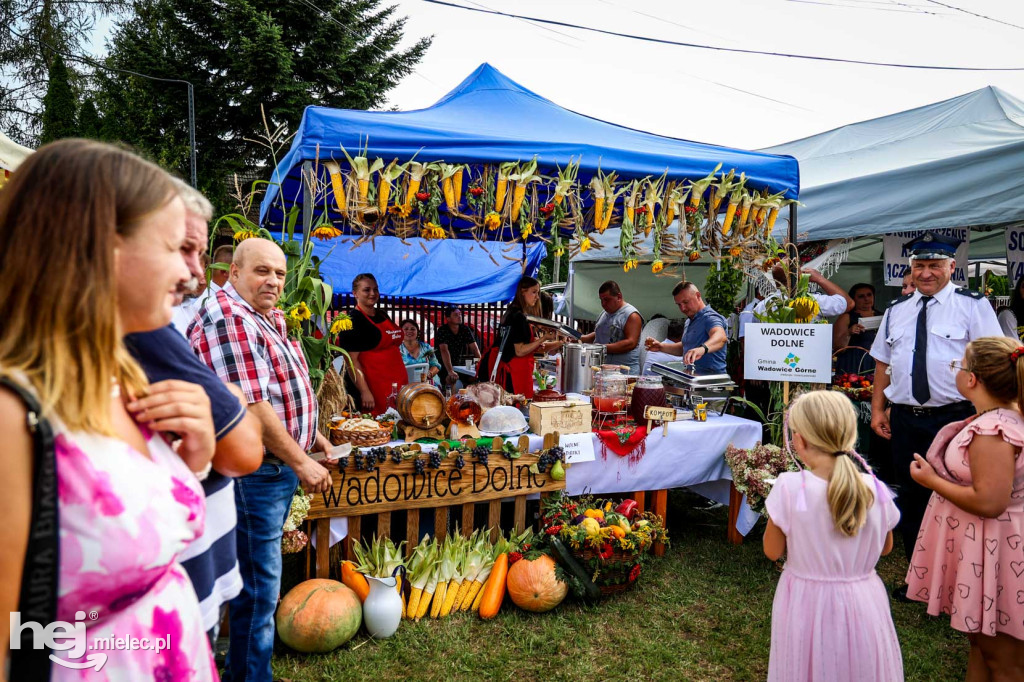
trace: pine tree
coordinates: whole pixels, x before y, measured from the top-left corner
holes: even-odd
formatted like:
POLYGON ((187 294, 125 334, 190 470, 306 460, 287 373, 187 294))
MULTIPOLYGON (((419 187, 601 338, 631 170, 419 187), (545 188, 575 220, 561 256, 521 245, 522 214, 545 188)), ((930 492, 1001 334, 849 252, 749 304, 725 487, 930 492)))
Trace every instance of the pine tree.
MULTIPOLYGON (((225 182, 231 173, 271 163, 264 148, 250 141, 264 130, 263 111, 272 128, 282 123, 294 131, 307 105, 362 109, 383 106, 387 92, 412 70, 429 46, 430 38, 422 39, 406 50, 398 50, 406 19, 394 17, 395 7, 381 6, 381 0, 317 0, 316 4, 262 0, 223 0, 217 4, 184 0, 156 0, 136 5, 136 16, 118 26, 110 45, 109 65, 164 78, 190 81, 194 85, 199 184, 214 200, 226 196, 225 182)), ((97 102, 108 135, 137 147, 186 178, 188 174, 188 126, 185 84, 155 81, 113 73, 101 73, 97 102)))
POLYGON ((103 139, 102 132, 102 123, 99 114, 91 97, 86 97, 79 112, 78 135, 84 138, 93 139, 103 139))
POLYGON ((46 93, 43 99, 42 126, 40 137, 41 144, 59 139, 76 136, 78 132, 76 109, 77 104, 75 95, 70 84, 69 71, 61 55, 56 55, 49 70, 49 78, 46 93))

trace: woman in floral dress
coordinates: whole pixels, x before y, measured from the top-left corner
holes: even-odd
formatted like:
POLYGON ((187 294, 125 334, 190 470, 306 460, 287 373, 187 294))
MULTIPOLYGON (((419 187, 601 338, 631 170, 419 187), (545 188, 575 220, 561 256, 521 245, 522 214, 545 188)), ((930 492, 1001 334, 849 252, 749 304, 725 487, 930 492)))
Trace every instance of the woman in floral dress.
MULTIPOLYGON (((185 208, 164 171, 118 148, 84 140, 65 140, 42 147, 12 175, 0 198, 0 374, 35 395, 54 431, 59 545, 56 621, 85 624, 85 646, 52 652, 52 680, 213 680, 217 677, 194 590, 176 558, 203 528, 204 498, 195 472, 208 471, 215 443, 208 399, 200 387, 175 380, 150 385, 122 344, 123 334, 152 330, 169 324, 174 293, 190 278, 180 251, 185 235, 185 208)), ((4 436, 0 493, 6 509, 0 535, 2 545, 0 597, 5 612, 18 612, 31 509, 41 502, 32 495, 33 450, 24 403, 11 391, 0 387, 0 431, 4 436)), ((10 642, 9 621, 2 618, 0 637, 10 642)))

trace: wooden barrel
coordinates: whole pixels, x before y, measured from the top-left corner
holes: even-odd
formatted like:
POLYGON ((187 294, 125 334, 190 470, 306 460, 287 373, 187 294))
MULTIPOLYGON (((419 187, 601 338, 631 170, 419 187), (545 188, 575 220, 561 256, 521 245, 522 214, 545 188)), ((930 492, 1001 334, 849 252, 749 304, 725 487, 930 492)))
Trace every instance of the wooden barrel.
POLYGON ((404 422, 422 429, 430 429, 441 423, 445 414, 445 402, 444 397, 440 390, 428 383, 405 384, 399 392, 397 399, 397 409, 404 422))

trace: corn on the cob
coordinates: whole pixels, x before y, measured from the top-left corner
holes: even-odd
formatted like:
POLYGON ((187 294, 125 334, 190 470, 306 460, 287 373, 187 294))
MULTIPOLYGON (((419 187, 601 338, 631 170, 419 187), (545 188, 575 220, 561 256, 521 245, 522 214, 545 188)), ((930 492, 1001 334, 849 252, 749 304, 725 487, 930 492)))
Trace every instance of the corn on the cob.
POLYGON ((351 175, 355 178, 357 189, 357 205, 360 210, 366 208, 369 184, 373 174, 384 167, 384 163, 382 159, 376 158, 371 165, 367 157, 361 155, 354 157, 350 156, 343 146, 342 150, 349 162, 351 170, 351 175))
POLYGON ((722 225, 722 235, 728 235, 731 229, 731 226, 735 216, 738 205, 738 203, 730 199, 727 209, 726 215, 722 225))
POLYGON ((720 169, 722 165, 720 162, 709 175, 697 181, 691 181, 689 188, 690 196, 690 204, 694 207, 698 206, 703 195, 708 187, 715 179, 715 175, 720 169))
POLYGON ((494 211, 501 214, 507 197, 507 190, 510 176, 517 166, 517 163, 504 163, 499 166, 496 184, 495 205, 494 211))
POLYGON ((464 170, 464 166, 459 165, 453 176, 453 189, 457 206, 461 202, 464 170))
POLYGON ((752 203, 752 196, 749 194, 745 194, 741 201, 740 210, 739 229, 743 236, 748 236, 749 232, 749 221, 752 203))
POLYGON ((429 169, 428 165, 413 161, 408 163, 408 169, 410 176, 405 198, 404 204, 407 209, 410 207, 415 196, 418 192, 424 175, 429 169))
POLYGON ((479 612, 480 606, 484 592, 483 588, 482 590, 483 584, 477 592, 476 597, 475 597, 471 608, 474 613, 479 612))
POLYGON ((329 174, 337 208, 340 213, 344 214, 346 212, 347 202, 339 163, 333 161, 325 161, 324 164, 329 174))

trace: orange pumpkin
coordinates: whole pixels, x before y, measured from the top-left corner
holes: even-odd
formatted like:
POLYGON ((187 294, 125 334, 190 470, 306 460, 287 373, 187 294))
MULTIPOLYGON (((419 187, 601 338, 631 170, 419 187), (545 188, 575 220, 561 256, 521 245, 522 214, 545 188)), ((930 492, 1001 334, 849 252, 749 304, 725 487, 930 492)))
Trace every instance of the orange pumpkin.
POLYGON ((553 559, 545 554, 534 560, 522 559, 514 563, 508 570, 507 583, 508 594, 516 605, 525 610, 533 612, 547 612, 562 602, 568 592, 568 585, 556 578, 556 565, 553 559))

